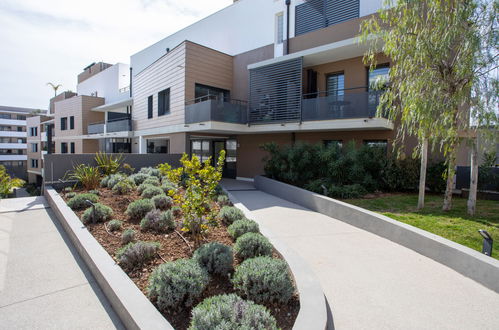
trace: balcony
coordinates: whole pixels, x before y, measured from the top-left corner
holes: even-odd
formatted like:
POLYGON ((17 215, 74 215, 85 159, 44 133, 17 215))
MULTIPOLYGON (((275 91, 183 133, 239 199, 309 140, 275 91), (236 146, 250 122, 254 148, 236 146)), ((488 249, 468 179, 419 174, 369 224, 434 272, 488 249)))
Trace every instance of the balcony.
POLYGON ((214 121, 227 123, 246 124, 248 120, 247 115, 247 102, 233 99, 220 98, 214 95, 207 95, 193 100, 186 103, 185 114, 185 124, 191 124, 210 121, 214 121))
POLYGON ((107 133, 118 132, 131 131, 132 127, 131 118, 121 119, 111 120, 107 121, 107 124, 103 122, 88 124, 88 134, 103 134, 107 133))

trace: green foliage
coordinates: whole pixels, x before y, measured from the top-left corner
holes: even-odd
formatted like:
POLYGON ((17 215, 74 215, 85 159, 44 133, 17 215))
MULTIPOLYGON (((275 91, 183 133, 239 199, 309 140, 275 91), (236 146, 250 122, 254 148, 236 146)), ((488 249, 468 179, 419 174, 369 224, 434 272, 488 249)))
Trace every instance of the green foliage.
POLYGON ((65 176, 66 179, 73 180, 77 181, 77 183, 82 185, 86 190, 92 190, 98 188, 100 183, 101 175, 98 168, 83 164, 78 165, 74 166, 72 171, 67 172, 65 176))
POLYGON ((123 224, 123 222, 119 220, 112 220, 107 223, 107 227, 109 231, 113 231, 120 230, 123 224))
POLYGON ((132 269, 142 265, 155 257, 157 251, 160 247, 160 244, 156 242, 146 242, 141 241, 134 243, 132 242, 123 247, 118 250, 116 254, 116 258, 121 266, 126 269, 132 269))
POLYGON ((275 318, 271 314, 264 306, 258 305, 250 301, 246 301, 234 294, 226 294, 207 298, 192 310, 192 316, 189 330, 222 329, 257 329, 276 330, 278 329, 275 318))
POLYGON ((118 173, 120 167, 123 161, 123 153, 116 156, 102 152, 98 152, 95 156, 95 160, 97 163, 99 168, 103 175, 109 175, 113 174, 118 173))
POLYGON ((238 220, 244 219, 245 217, 243 212, 239 209, 235 207, 231 206, 226 206, 222 207, 218 214, 218 218, 224 223, 228 225, 229 225, 238 220))
POLYGON ((159 178, 154 176, 151 176, 144 180, 145 181, 141 184, 147 184, 155 186, 160 186, 160 182, 159 178))
POLYGON ((136 232, 132 229, 129 228, 129 229, 124 230, 121 237, 122 243, 123 244, 127 244, 134 241, 136 232))
POLYGON ((62 190, 67 193, 68 192, 72 192, 73 190, 73 188, 71 187, 66 187, 62 190))
POLYGON ((125 195, 130 193, 135 189, 135 185, 133 181, 126 179, 121 181, 120 181, 113 186, 112 191, 117 194, 120 195, 125 195))
POLYGON ((426 181, 426 185, 431 192, 437 193, 441 193, 445 191, 446 187, 445 172, 446 174, 447 167, 444 162, 438 162, 431 165, 427 167, 426 181))
POLYGON ((327 195, 333 198, 339 198, 343 199, 352 198, 359 198, 367 194, 367 190, 362 186, 358 184, 352 184, 354 185, 334 186, 335 185, 330 186, 329 191, 328 189, 327 195))
POLYGON ((125 162, 122 166, 122 169, 125 174, 130 175, 134 173, 135 172, 135 168, 133 168, 130 164, 126 163, 125 162))
POLYGON ((219 195, 217 198, 217 203, 221 206, 231 206, 231 203, 229 197, 225 195, 219 195))
POLYGON ((131 175, 129 178, 134 181, 137 186, 141 185, 144 181, 150 177, 149 175, 142 173, 138 173, 131 175))
POLYGON ((94 194, 88 193, 82 193, 76 195, 68 200, 67 204, 71 209, 76 210, 84 209, 88 207, 90 206, 88 205, 87 200, 95 204, 98 200, 98 196, 94 194))
POLYGON ((26 182, 22 180, 17 178, 11 178, 9 174, 6 172, 6 168, 2 165, 0 165, 0 197, 5 198, 3 197, 8 197, 12 192, 14 188, 22 187, 25 183, 26 182))
POLYGON ((109 179, 110 179, 110 176, 106 176, 100 180, 100 187, 105 188, 107 187, 109 179))
POLYGON ((146 198, 151 198, 157 195, 160 195, 164 193, 162 189, 160 187, 150 186, 152 187, 148 187, 142 191, 141 196, 141 197, 146 198))
POLYGON ((159 233, 162 232, 176 228, 175 227, 175 223, 171 211, 167 211, 163 212, 159 210, 155 209, 147 213, 141 221, 140 224, 141 230, 149 230, 154 231, 159 233))
POLYGON ((170 197, 163 194, 162 194, 154 196, 152 199, 151 199, 157 209, 165 210, 166 209, 170 208, 173 204, 173 199, 170 197))
POLYGON ((134 220, 139 220, 143 218, 147 213, 154 209, 154 205, 150 199, 140 199, 142 200, 137 200, 129 204, 125 213, 129 217, 134 220))
POLYGON ((111 208, 105 205, 99 203, 95 203, 93 207, 90 207, 85 210, 83 214, 81 219, 84 224, 100 222, 104 222, 112 218, 113 212, 111 208))
POLYGON ((175 218, 177 218, 181 216, 182 214, 182 209, 178 206, 173 206, 170 210, 175 218))
POLYGON ((238 220, 232 223, 227 229, 228 233, 230 234, 232 238, 236 240, 236 239, 245 234, 250 232, 254 233, 258 233, 259 231, 259 227, 257 223, 255 221, 248 219, 244 219, 238 220))
POLYGON ((216 274, 224 276, 227 276, 233 267, 233 257, 232 248, 223 244, 216 242, 210 242, 199 247, 194 253, 192 259, 199 263, 199 265, 205 269, 209 274, 216 274))
POLYGON ((238 258, 243 260, 260 256, 272 256, 273 247, 266 237, 258 233, 249 232, 249 233, 244 234, 237 239, 234 248, 235 254, 238 258))
POLYGON ((216 188, 221 179, 225 155, 225 151, 221 150, 216 167, 211 165, 211 157, 202 163, 197 156, 193 155, 190 161, 187 154, 184 154, 181 159, 182 168, 172 169, 170 165, 166 163, 159 166, 160 173, 166 176, 171 183, 178 186, 182 184, 185 188, 183 194, 177 190, 172 190, 168 192, 173 198, 176 204, 182 208, 184 218, 182 231, 190 232, 194 239, 196 246, 198 246, 205 232, 208 228, 207 223, 216 223, 216 214, 214 209, 210 207, 210 203, 214 198, 216 194, 216 188))
POLYGON ((179 259, 173 262, 168 262, 160 265, 153 271, 149 279, 148 290, 148 296, 154 300, 156 300, 156 304, 161 311, 174 310, 178 310, 183 308, 192 306, 202 294, 209 281, 209 277, 205 270, 198 265, 195 261, 186 259, 179 259))
POLYGON ((171 196, 172 195, 174 195, 177 189, 177 187, 172 183, 166 179, 163 179, 163 181, 161 187, 165 193, 171 196))
POLYGON ((155 168, 149 167, 145 167, 147 168, 141 168, 139 172, 140 173, 146 174, 150 176, 158 177, 158 179, 161 175, 160 170, 155 168))
POLYGON ((146 189, 150 187, 155 187, 155 186, 150 184, 144 183, 143 183, 138 186, 137 190, 139 194, 143 194, 141 193, 146 189))
POLYGON ((78 194, 75 192, 69 192, 65 194, 65 197, 69 199, 70 199, 76 196, 78 194))
POLYGON ((100 196, 100 191, 96 189, 92 190, 89 190, 88 193, 94 194, 98 196, 100 196))
POLYGON ((115 173, 117 174, 111 174, 107 182, 107 186, 109 189, 113 189, 116 184, 127 179, 126 176, 120 173, 115 173))
POLYGON ((245 260, 236 270, 232 281, 236 290, 245 297, 257 303, 276 303, 285 304, 292 298, 294 291, 293 284, 285 261, 265 256, 245 260))

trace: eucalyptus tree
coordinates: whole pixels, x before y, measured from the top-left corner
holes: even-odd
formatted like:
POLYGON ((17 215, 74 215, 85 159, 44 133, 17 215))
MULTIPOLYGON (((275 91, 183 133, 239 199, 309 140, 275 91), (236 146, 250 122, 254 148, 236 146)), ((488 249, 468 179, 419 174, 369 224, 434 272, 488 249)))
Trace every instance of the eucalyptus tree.
POLYGON ((424 203, 424 195, 427 152, 427 145, 442 152, 446 158, 447 168, 446 172, 447 184, 443 206, 443 210, 449 210, 451 206, 457 148, 463 136, 470 136, 462 133, 470 130, 470 117, 476 127, 497 120, 497 115, 483 104, 491 104, 490 100, 484 101, 484 94, 497 99, 497 93, 483 93, 485 87, 497 90, 497 81, 491 82, 490 73, 497 69, 497 28, 497 16, 498 0, 491 1, 469 0, 387 0, 379 13, 363 23, 361 30, 361 41, 369 44, 369 48, 363 59, 373 68, 376 64, 377 54, 382 52, 391 58, 392 62, 389 75, 390 81, 388 87, 381 97, 378 111, 387 111, 389 118, 399 123, 396 142, 403 145, 405 137, 409 135, 417 136, 419 143, 414 155, 421 154, 420 196, 418 206, 422 207, 424 203))

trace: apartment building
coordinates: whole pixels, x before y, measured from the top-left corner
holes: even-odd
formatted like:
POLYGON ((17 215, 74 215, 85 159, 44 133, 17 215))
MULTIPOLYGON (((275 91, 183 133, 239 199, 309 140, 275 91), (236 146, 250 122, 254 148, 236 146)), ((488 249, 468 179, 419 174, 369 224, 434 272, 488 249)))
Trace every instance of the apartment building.
POLYGON ((27 166, 27 125, 26 123, 28 119, 38 113, 45 113, 46 110, 5 106, 0 106, 0 165, 3 165, 11 176, 17 177, 23 179, 27 178, 26 172, 27 166))
POLYGON ((54 121, 53 116, 47 115, 39 115, 28 118, 26 122, 28 132, 27 137, 27 178, 29 183, 34 183, 38 185, 42 185, 43 171, 43 159, 45 154, 54 152, 54 145, 52 141, 53 137, 53 125, 54 121))

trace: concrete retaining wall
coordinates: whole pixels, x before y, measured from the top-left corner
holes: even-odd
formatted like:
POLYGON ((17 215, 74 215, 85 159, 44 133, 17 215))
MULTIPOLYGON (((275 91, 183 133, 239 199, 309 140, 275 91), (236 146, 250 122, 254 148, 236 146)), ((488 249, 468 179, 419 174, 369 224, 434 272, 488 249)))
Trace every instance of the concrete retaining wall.
POLYGON ((153 304, 149 301, 128 276, 114 261, 107 252, 96 240, 88 230, 83 225, 76 215, 66 204, 56 191, 51 186, 45 187, 45 196, 49 204, 80 255, 90 270, 115 311, 127 329, 174 329, 167 320, 161 315, 153 304))
POLYGON ((465 276, 478 282, 499 294, 499 261, 469 248, 428 232, 403 223, 377 213, 287 184, 257 175, 255 179, 255 188, 323 214, 345 222, 354 226, 368 231, 411 249, 419 253, 451 268, 465 276))

